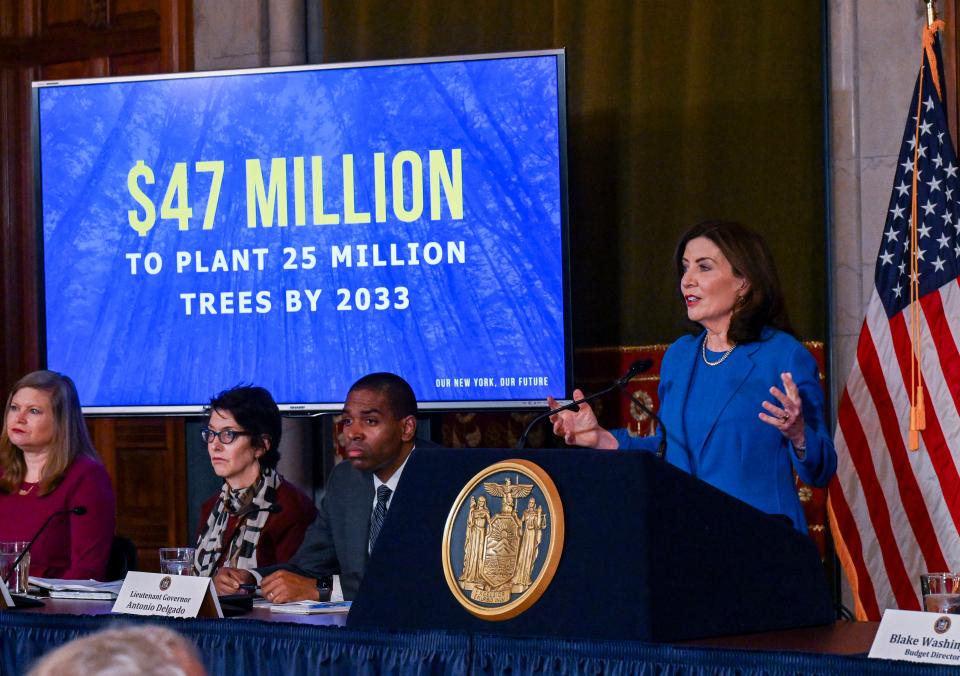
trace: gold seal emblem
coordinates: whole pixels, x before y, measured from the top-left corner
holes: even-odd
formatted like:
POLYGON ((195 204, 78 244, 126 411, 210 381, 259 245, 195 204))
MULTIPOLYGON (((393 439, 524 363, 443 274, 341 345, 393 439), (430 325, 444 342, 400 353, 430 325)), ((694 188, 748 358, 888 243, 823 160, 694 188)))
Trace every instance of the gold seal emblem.
POLYGON ((553 481, 540 467, 526 460, 512 459, 491 465, 473 477, 459 494, 448 516, 444 531, 442 556, 445 578, 453 596, 471 613, 486 620, 505 620, 519 615, 536 602, 552 580, 561 556, 564 536, 564 521, 562 504, 553 481))

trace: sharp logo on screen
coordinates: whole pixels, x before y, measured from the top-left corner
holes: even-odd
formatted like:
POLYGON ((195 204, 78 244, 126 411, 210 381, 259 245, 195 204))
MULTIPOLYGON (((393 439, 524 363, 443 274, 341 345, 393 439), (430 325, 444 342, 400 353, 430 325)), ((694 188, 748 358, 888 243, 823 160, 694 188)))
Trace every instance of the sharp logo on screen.
POLYGON ((503 620, 515 617, 529 608, 542 596, 554 576, 562 552, 564 536, 564 520, 562 502, 553 482, 542 468, 526 460, 514 459, 491 465, 473 477, 459 494, 448 516, 443 537, 442 554, 445 578, 454 597, 470 613, 485 620, 503 620))

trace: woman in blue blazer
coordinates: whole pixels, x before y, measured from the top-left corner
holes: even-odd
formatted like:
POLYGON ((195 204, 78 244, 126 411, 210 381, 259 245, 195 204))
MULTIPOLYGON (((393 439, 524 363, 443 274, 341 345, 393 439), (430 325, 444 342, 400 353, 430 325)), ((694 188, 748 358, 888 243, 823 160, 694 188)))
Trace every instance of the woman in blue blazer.
MULTIPOLYGON (((710 221, 693 226, 681 238, 674 257, 687 316, 699 333, 680 338, 667 350, 661 366, 659 435, 667 434, 667 461, 767 513, 787 515, 797 529, 806 534, 806 521, 794 486, 793 469, 807 484, 824 487, 836 470, 836 453, 823 416, 824 402, 814 358, 790 333, 790 327, 776 270, 768 247, 759 234, 737 223, 710 221)), ((661 437, 633 437, 625 430, 602 429, 588 404, 575 413, 567 410, 553 417, 554 432, 571 444, 596 448, 655 451, 661 437)), ((582 398, 582 392, 576 389, 574 398, 582 398)))

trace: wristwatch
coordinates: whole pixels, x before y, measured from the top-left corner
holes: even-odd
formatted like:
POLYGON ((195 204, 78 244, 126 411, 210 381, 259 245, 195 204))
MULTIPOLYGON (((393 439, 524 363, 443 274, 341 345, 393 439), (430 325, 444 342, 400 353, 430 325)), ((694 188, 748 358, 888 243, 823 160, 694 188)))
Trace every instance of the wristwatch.
POLYGON ((332 576, 324 576, 316 580, 316 587, 318 594, 318 601, 324 602, 330 600, 332 589, 332 576))

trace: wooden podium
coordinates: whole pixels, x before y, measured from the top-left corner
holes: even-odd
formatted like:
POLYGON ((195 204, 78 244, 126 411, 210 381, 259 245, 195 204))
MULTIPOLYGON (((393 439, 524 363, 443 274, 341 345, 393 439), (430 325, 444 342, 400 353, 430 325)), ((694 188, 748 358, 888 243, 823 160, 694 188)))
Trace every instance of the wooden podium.
POLYGON ((408 462, 346 624, 355 628, 440 629, 512 635, 672 641, 828 624, 834 622, 829 586, 814 543, 780 518, 769 516, 647 453, 582 450, 473 450, 417 449, 408 462), (488 621, 472 616, 454 599, 445 580, 442 565, 442 539, 446 518, 460 491, 474 475, 495 462, 519 457, 540 465, 552 478, 563 502, 566 524, 563 552, 554 579, 538 601, 521 615, 505 621, 488 621))

